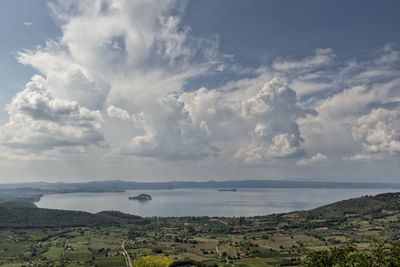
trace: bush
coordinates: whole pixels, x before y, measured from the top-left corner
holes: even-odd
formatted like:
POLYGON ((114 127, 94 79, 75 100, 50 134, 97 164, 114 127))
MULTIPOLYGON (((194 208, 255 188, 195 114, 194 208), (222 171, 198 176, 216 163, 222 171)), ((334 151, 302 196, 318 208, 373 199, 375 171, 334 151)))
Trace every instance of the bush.
POLYGON ((342 267, 353 266, 400 266, 400 242, 392 246, 386 245, 386 246, 381 243, 376 243, 371 251, 361 251, 353 246, 348 244, 344 246, 332 248, 328 250, 310 252, 307 256, 305 263, 305 266, 310 267, 334 267, 338 266, 342 267))
POLYGON ((167 257, 159 256, 143 256, 145 257, 140 257, 133 261, 133 267, 169 267, 173 262, 173 260, 167 257))

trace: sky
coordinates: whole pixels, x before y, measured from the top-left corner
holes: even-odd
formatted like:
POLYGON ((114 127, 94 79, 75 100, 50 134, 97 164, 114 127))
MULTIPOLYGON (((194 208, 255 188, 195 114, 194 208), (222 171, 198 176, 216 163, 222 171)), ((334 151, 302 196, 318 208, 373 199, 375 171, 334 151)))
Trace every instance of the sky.
POLYGON ((70 0, 57 1, 3 0, 0 12, 0 154, 0 183, 31 181, 63 182, 118 179, 132 181, 273 179, 303 181, 400 182, 400 15, 400 2, 396 0, 319 1, 315 0, 279 1, 260 0, 246 1, 232 0, 206 1, 70 0))

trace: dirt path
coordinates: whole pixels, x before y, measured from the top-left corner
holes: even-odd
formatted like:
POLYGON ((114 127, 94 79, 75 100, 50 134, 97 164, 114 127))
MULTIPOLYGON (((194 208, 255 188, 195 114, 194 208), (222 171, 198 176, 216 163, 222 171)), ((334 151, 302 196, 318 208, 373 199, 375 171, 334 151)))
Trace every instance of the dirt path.
MULTIPOLYGON (((221 255, 219 253, 219 251, 218 244, 217 244, 215 249, 217 254, 218 255, 221 256, 222 258, 222 252, 221 255)), ((228 257, 224 257, 224 258, 226 261, 228 265, 230 262, 229 258, 228 257)))
POLYGON ((124 240, 121 245, 121 248, 123 252, 123 256, 124 255, 127 267, 133 267, 131 260, 128 253, 125 248, 125 243, 126 245, 127 240, 124 240))

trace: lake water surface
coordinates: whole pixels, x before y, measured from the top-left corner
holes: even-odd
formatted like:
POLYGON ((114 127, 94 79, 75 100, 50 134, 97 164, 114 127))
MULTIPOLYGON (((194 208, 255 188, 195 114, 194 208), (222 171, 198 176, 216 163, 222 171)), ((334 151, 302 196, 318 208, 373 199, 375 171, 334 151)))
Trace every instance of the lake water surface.
POLYGON ((162 217, 179 216, 220 216, 233 217, 262 215, 310 209, 337 201, 365 195, 373 195, 386 192, 395 191, 388 189, 325 189, 315 188, 309 189, 299 188, 291 189, 240 189, 236 192, 220 192, 215 189, 185 189, 163 190, 131 190, 121 193, 77 193, 44 195, 36 205, 41 208, 73 210, 85 211, 93 213, 106 210, 117 210, 123 212, 147 217, 156 216, 162 217), (128 196, 134 196, 142 193, 151 194, 152 201, 143 202, 128 200, 128 196))

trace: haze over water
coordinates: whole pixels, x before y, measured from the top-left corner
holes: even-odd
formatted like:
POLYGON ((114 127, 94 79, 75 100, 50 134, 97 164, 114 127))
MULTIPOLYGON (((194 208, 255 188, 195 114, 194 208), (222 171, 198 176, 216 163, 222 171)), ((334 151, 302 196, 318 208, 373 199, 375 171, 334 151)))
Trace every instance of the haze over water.
POLYGON ((130 190, 120 193, 85 193, 53 194, 43 196, 39 202, 35 203, 38 207, 45 208, 86 211, 94 213, 106 210, 114 210, 146 217, 157 216, 161 217, 184 216, 218 216, 231 217, 263 215, 310 209, 341 200, 368 195, 373 195, 381 193, 395 191, 388 189, 348 189, 294 188, 288 189, 240 189, 236 192, 220 192, 215 189, 185 189, 163 190, 130 190), (143 202, 128 200, 128 196, 134 196, 145 192, 153 197, 152 201, 143 202))

